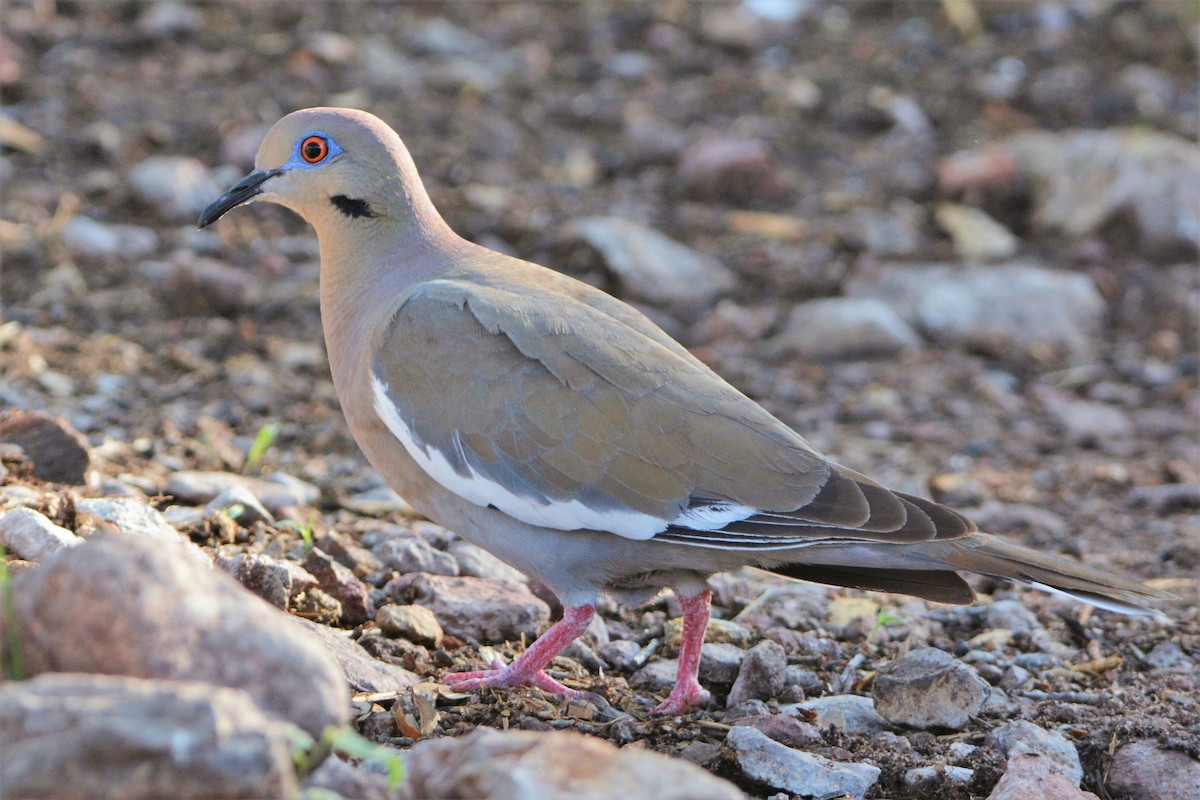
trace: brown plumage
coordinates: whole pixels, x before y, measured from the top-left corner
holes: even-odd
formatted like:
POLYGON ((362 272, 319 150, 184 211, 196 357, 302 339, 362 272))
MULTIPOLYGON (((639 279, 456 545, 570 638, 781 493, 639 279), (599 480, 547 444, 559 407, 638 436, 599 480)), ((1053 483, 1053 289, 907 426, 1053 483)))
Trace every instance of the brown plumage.
POLYGON ((975 597, 957 571, 975 572, 1064 593, 1105 607, 1138 614, 1159 595, 1145 587, 983 534, 960 513, 928 500, 889 490, 869 478, 827 460, 794 431, 719 377, 639 312, 594 288, 539 266, 473 245, 453 233, 434 208, 399 137, 375 116, 345 109, 310 109, 289 114, 268 132, 251 173, 203 212, 203 226, 245 201, 267 200, 288 206, 315 226, 321 245, 321 306, 331 370, 351 431, 380 475, 417 509, 543 582, 560 596, 567 611, 562 619, 509 666, 445 678, 465 688, 527 684, 569 693, 541 669, 588 625, 599 592, 676 589, 685 608, 684 641, 676 687, 658 711, 680 712, 704 697, 695 675, 708 612, 708 575, 750 564, 796 578, 965 604, 975 597))

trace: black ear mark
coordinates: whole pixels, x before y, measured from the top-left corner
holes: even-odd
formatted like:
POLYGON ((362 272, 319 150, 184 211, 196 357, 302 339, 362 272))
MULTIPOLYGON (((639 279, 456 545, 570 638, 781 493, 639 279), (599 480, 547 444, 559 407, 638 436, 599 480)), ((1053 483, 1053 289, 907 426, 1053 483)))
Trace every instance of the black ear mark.
POLYGON ((373 211, 367 201, 360 199, 351 198, 344 195, 331 196, 331 202, 337 209, 348 217, 352 218, 373 217, 377 216, 373 211))

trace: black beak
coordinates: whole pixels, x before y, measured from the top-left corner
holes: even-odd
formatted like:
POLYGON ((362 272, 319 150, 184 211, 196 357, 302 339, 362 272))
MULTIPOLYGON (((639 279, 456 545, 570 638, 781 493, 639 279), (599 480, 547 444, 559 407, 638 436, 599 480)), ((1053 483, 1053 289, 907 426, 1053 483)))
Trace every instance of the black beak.
POLYGON ((241 179, 220 197, 205 208, 198 219, 198 227, 203 228, 213 223, 230 210, 246 202, 262 192, 262 183, 282 173, 283 169, 255 170, 241 179))

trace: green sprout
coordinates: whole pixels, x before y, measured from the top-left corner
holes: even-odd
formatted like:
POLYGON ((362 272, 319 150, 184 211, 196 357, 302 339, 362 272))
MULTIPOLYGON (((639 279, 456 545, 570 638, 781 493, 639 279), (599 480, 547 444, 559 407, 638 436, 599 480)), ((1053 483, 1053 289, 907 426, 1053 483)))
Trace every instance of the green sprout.
POLYGON ((874 639, 877 633, 882 630, 884 626, 890 623, 903 621, 903 617, 895 613, 891 609, 881 606, 876 615, 876 619, 872 628, 868 635, 867 639, 870 640, 874 639))
POLYGON ((305 552, 311 551, 314 546, 313 531, 315 519, 315 514, 306 522, 301 522, 291 518, 282 520, 278 523, 278 527, 292 530, 300 535, 304 543, 304 548, 305 552))
MULTIPOLYGON (((302 779, 308 775, 332 752, 346 757, 383 765, 387 769, 389 789, 394 790, 403 782, 405 775, 405 763, 395 750, 369 740, 348 727, 327 726, 323 731, 319 740, 314 741, 312 737, 298 729, 294 729, 292 754, 298 775, 302 779)), ((318 796, 307 800, 324 800, 318 796)))
POLYGON ((0 647, 3 652, 3 658, 0 662, 0 674, 11 680, 24 680, 26 676, 21 649, 21 643, 17 623, 15 601, 11 585, 11 574, 8 567, 6 550, 0 545, 0 612, 4 617, 4 628, 7 640, 0 647))
POLYGON ((259 429, 245 458, 244 471, 249 472, 256 469, 268 450, 272 447, 279 434, 279 426, 275 423, 267 423, 259 429))

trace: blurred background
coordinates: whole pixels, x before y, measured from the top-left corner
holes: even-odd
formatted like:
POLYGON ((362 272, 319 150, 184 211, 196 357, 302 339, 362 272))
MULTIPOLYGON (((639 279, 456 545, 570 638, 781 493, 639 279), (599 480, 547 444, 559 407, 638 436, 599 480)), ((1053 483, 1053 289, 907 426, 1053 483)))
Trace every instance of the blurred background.
POLYGON ((99 2, 8 0, 0 14, 0 88, 3 92, 0 227, 3 260, 0 403, 63 414, 88 438, 99 479, 154 494, 173 469, 239 469, 264 425, 278 433, 262 464, 317 484, 330 514, 379 484, 348 437, 329 381, 318 320, 316 240, 299 219, 274 206, 241 210, 205 232, 194 229, 196 213, 247 170, 266 127, 294 108, 328 104, 370 109, 401 132, 447 221, 465 237, 577 276, 637 304, 714 367, 837 459, 891 483, 978 511, 993 528, 1062 550, 1108 549, 1117 569, 1141 574, 1196 567, 1195 492, 1147 523, 1142 487, 1196 484, 1198 274, 1197 5, 1183 2, 823 2, 816 0, 585 3, 99 2))

